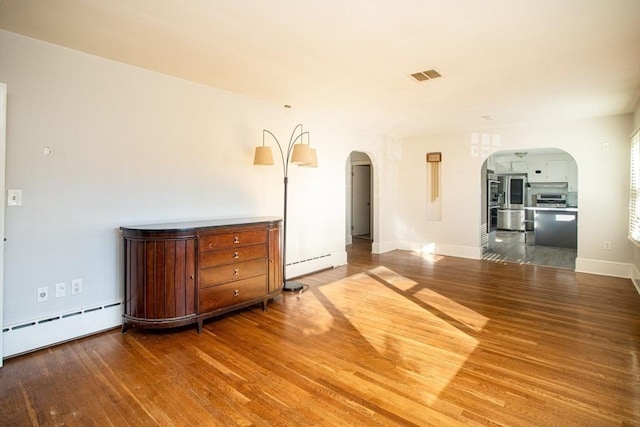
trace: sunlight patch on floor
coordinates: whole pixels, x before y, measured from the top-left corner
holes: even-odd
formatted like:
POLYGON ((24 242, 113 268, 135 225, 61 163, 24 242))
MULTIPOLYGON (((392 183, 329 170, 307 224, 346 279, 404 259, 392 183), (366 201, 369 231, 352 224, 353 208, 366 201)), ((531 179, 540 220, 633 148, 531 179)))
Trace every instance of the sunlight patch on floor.
POLYGON ((480 333, 490 319, 454 301, 442 295, 427 288, 423 288, 417 292, 414 296, 447 315, 475 331, 480 333))
POLYGON ((302 297, 298 299, 299 303, 295 309, 302 313, 306 320, 304 323, 297 323, 293 325, 303 336, 307 337, 329 333, 333 326, 335 320, 334 317, 324 306, 312 292, 305 292, 302 297))
POLYGON ((420 258, 431 261, 434 263, 441 261, 444 257, 444 256, 436 254, 419 252, 412 252, 411 254, 420 258))
POLYGON ((381 266, 376 267, 376 268, 369 270, 369 272, 391 285, 403 291, 407 291, 417 285, 417 282, 397 274, 388 268, 381 266))
MULTIPOLYGON (((412 390, 411 394, 417 394, 424 404, 431 404, 454 377, 478 344, 476 339, 442 318, 438 315, 443 313, 474 330, 480 330, 487 322, 486 318, 432 291, 420 291, 418 301, 407 291, 418 284, 414 281, 383 267, 377 267, 368 274, 359 274, 317 289, 335 308, 339 310, 367 343, 386 359, 392 361, 396 371, 397 379, 395 387, 412 390)), ((322 326, 327 324, 323 313, 318 320, 322 326)), ((378 396, 379 400, 384 400, 384 396, 378 396)))

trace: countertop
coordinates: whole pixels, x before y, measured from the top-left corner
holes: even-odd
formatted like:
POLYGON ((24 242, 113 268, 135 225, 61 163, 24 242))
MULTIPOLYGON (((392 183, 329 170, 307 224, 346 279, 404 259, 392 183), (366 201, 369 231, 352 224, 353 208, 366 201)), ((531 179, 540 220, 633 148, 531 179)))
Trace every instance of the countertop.
POLYGON ((570 212, 578 212, 578 208, 576 207, 564 207, 566 208, 560 207, 526 207, 523 209, 527 210, 542 211, 549 211, 570 212))

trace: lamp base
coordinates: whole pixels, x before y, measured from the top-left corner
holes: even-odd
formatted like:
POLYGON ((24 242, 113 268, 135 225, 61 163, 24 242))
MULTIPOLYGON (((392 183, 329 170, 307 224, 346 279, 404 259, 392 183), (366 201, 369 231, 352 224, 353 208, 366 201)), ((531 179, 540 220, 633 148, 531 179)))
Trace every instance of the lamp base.
POLYGON ((288 292, 296 292, 301 290, 304 286, 302 283, 293 281, 286 281, 283 286, 282 290, 288 292))

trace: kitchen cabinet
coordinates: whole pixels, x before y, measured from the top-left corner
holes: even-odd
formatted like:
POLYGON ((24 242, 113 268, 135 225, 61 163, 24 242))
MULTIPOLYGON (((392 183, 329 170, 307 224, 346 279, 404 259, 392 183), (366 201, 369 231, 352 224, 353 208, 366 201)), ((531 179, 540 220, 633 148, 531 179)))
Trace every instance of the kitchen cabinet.
POLYGON ((528 173, 528 163, 525 161, 500 161, 496 163, 496 173, 528 173))
POLYGON ((548 162, 547 163, 547 181, 552 182, 569 182, 569 173, 568 162, 565 160, 553 160, 548 162))
POLYGON ((535 241, 535 246, 546 246, 572 248, 577 249, 577 229, 578 211, 574 208, 527 208, 534 211, 535 225, 534 229, 535 241))
POLYGON ((533 161, 528 164, 528 181, 531 183, 558 182, 567 182, 568 186, 567 190, 571 192, 577 191, 577 169, 575 161, 563 160, 550 160, 546 161, 533 161))
POLYGON ((511 172, 518 173, 524 173, 528 172, 528 163, 525 161, 512 161, 511 164, 511 172))
POLYGON ((491 156, 487 157, 486 164, 486 169, 495 173, 496 171, 496 165, 495 156, 493 155, 489 155, 491 156))
POLYGON ((496 173, 507 173, 511 172, 511 162, 500 161, 496 161, 495 165, 496 167, 495 169, 496 173))
POLYGON ((531 153, 521 159, 517 159, 512 155, 498 155, 492 160, 497 174, 527 173, 529 183, 564 182, 568 183, 567 192, 578 192, 577 167, 576 162, 569 154, 557 152, 551 154, 537 154, 531 153))
POLYGON ((528 164, 528 180, 530 183, 535 182, 547 182, 547 162, 535 161, 528 164))

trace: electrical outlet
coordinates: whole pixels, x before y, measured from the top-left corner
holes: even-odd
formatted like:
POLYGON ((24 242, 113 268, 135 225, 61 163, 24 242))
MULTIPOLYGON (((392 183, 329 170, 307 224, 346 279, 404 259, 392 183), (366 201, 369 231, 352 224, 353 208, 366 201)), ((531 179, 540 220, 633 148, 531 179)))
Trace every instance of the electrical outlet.
POLYGON ((611 242, 609 241, 604 241, 603 245, 603 249, 608 250, 612 249, 611 248, 611 242))
POLYGON ((39 303, 43 302, 48 301, 48 287, 41 287, 37 289, 37 302, 39 303))
POLYGON ((66 283, 64 282, 60 282, 62 283, 56 283, 55 286, 55 296, 56 298, 63 297, 66 295, 66 283))
POLYGON ((73 295, 74 295, 78 294, 82 292, 82 279, 75 279, 71 281, 71 291, 73 295))

